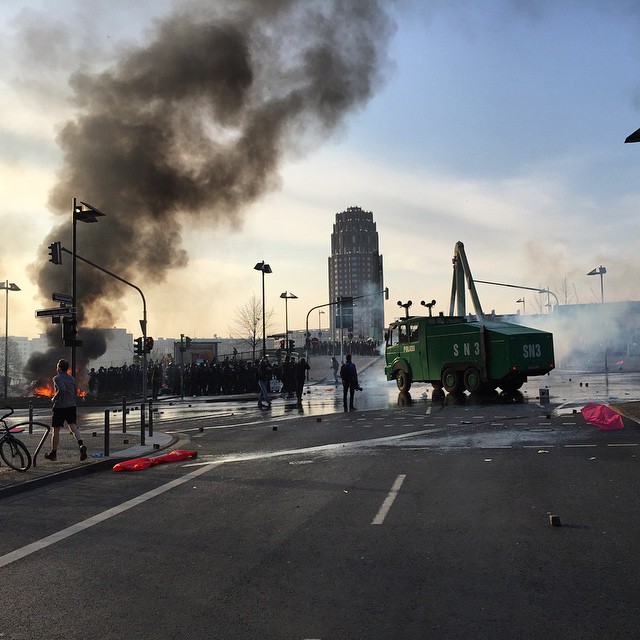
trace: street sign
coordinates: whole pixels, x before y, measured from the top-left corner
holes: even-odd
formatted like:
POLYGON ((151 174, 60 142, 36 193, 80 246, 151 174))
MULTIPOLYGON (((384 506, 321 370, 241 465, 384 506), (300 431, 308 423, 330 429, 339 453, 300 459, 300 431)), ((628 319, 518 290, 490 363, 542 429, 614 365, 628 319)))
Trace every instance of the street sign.
POLYGON ((72 295, 55 292, 53 292, 52 295, 52 300, 55 301, 68 304, 72 304, 73 302, 73 297, 72 295))
POLYGON ((57 316, 72 315, 73 309, 69 307, 58 307, 60 308, 44 309, 36 310, 35 315, 37 317, 48 317, 57 316))

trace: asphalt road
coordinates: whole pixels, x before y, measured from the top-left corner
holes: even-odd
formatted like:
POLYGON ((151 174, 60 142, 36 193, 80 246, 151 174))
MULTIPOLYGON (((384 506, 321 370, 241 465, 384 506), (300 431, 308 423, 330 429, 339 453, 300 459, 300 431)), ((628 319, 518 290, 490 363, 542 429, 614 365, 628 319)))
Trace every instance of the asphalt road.
POLYGON ((45 638, 294 638, 627 638, 636 636, 640 618, 636 604, 640 564, 636 547, 639 520, 638 451, 640 429, 628 420, 623 431, 603 432, 584 422, 579 414, 551 416, 549 409, 532 402, 502 406, 445 405, 418 402, 369 411, 320 415, 251 411, 177 425, 182 438, 179 447, 198 450, 197 459, 122 475, 109 471, 75 478, 1 500, 0 576, 4 592, 2 640, 45 638), (549 515, 558 515, 560 527, 550 525, 549 515))

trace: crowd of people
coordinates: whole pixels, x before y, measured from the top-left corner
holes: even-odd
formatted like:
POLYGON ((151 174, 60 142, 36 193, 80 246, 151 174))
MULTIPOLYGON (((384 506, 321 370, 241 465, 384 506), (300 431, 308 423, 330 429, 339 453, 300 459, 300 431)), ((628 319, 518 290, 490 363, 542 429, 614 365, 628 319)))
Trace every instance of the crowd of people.
MULTIPOLYGON (((147 373, 147 386, 149 393, 154 399, 161 395, 207 396, 228 395, 257 392, 258 388, 258 373, 259 361, 247 360, 225 357, 221 362, 185 363, 181 374, 180 365, 149 361, 147 373)), ((91 369, 88 376, 88 390, 90 395, 111 396, 138 394, 142 392, 142 369, 140 365, 135 364, 127 366, 91 369)), ((288 356, 273 363, 270 369, 270 386, 284 393, 294 393, 296 389, 296 365, 298 358, 288 356)))
MULTIPOLYGON (((228 395, 257 392, 258 388, 258 368, 261 360, 243 359, 234 355, 210 362, 184 363, 181 371, 180 364, 149 360, 147 364, 147 387, 149 395, 156 399, 160 395, 207 396, 228 395)), ((136 395, 142 393, 142 366, 136 363, 131 365, 93 368, 88 372, 88 391, 90 395, 112 397, 136 395)), ((284 393, 295 393, 298 384, 296 380, 296 366, 302 355, 296 352, 286 354, 277 351, 270 364, 270 386, 284 393)), ((371 341, 350 341, 343 344, 343 352, 358 355, 373 355, 377 353, 378 345, 371 341)), ((330 356, 334 353, 340 354, 340 345, 325 341, 315 345, 311 355, 325 355, 330 356)), ((337 361, 334 355, 330 365, 336 385, 338 381, 337 361)))

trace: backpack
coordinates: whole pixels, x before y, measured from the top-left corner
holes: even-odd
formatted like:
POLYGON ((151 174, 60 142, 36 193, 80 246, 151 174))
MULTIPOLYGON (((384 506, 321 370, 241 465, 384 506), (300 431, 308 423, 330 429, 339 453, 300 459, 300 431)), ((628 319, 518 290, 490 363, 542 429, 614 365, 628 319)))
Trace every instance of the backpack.
POLYGON ((340 376, 343 381, 348 382, 352 380, 353 374, 353 364, 344 362, 340 369, 340 376))

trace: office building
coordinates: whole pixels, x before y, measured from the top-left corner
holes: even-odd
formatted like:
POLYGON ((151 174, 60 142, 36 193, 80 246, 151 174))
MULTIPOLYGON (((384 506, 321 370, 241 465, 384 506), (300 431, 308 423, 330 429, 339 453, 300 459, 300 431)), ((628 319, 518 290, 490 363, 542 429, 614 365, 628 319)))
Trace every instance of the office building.
POLYGON ((331 238, 331 255, 328 260, 329 284, 329 295, 332 302, 347 298, 344 304, 334 305, 330 316, 332 335, 340 340, 340 310, 344 320, 343 335, 344 339, 381 341, 383 337, 384 327, 383 261, 379 251, 378 234, 372 212, 367 212, 355 205, 336 215, 331 238), (351 308, 350 298, 354 300, 351 308))

